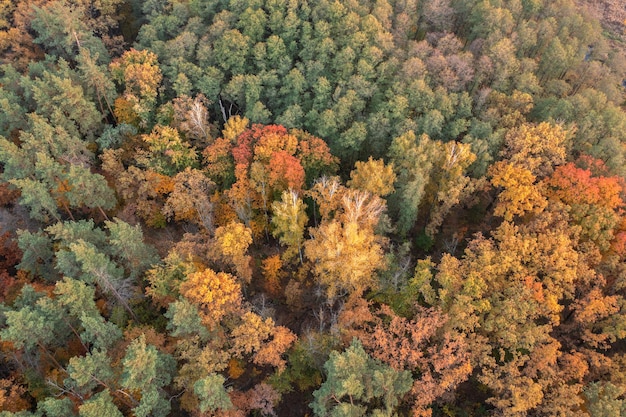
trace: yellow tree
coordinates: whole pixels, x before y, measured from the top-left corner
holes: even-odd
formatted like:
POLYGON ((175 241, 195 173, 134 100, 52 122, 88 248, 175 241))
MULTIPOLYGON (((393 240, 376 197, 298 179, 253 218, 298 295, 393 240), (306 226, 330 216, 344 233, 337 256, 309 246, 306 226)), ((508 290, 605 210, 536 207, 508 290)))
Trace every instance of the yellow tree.
POLYGON ((215 234, 216 248, 218 252, 217 254, 221 259, 234 266, 238 277, 247 282, 251 280, 252 272, 250 265, 251 257, 245 253, 252 242, 252 230, 241 223, 232 221, 227 226, 222 226, 216 229, 215 234))
POLYGON ((301 264, 303 262, 302 253, 302 245, 304 234, 305 226, 308 220, 305 212, 306 206, 294 190, 283 191, 281 200, 273 202, 272 207, 273 217, 272 215, 273 235, 279 237, 281 243, 288 246, 283 255, 283 259, 288 260, 298 253, 301 264))
POLYGON ((148 167, 162 174, 172 176, 188 167, 195 165, 197 158, 197 154, 190 144, 182 139, 177 129, 171 127, 156 125, 150 134, 140 136, 145 144, 147 149, 137 150, 135 158, 138 164, 144 166, 148 167))
POLYGON ((313 262, 313 271, 321 285, 326 286, 326 294, 329 300, 348 294, 361 294, 368 288, 376 286, 376 278, 375 271, 384 269, 385 261, 382 248, 377 237, 372 229, 360 227, 358 223, 354 221, 343 223, 337 220, 333 220, 324 223, 317 228, 311 230, 311 239, 305 243, 305 256, 313 262))
POLYGON ((284 370, 286 366, 286 361, 281 357, 285 352, 296 340, 296 336, 288 329, 282 326, 276 326, 273 320, 269 317, 264 319, 260 316, 252 312, 246 312, 242 317, 241 322, 231 331, 232 345, 231 352, 234 356, 242 358, 247 355, 253 355, 252 359, 255 364, 263 366, 267 365, 275 367, 280 371, 284 370))
POLYGON ((581 282, 593 281, 597 279, 577 250, 577 229, 569 227, 565 216, 558 212, 544 211, 522 226, 517 226, 505 221, 492 234, 492 238, 476 237, 469 245, 462 260, 445 254, 435 276, 436 287, 429 287, 428 280, 422 280, 431 302, 441 308, 451 320, 445 325, 468 335, 472 347, 473 361, 479 367, 478 379, 492 390, 493 396, 487 401, 499 409, 502 415, 559 415, 578 416, 576 409, 580 403, 581 380, 586 372, 569 351, 582 343, 578 325, 610 313, 611 308, 597 309, 597 300, 591 300, 575 314, 564 314, 577 308, 574 300, 581 282), (569 346, 562 346, 564 338, 556 339, 565 330, 575 328, 577 332, 569 346), (574 325, 561 323, 570 316, 579 321, 574 325))
POLYGON ((203 324, 210 328, 215 328, 224 316, 241 311, 242 307, 241 305, 242 301, 241 287, 236 278, 228 273, 221 272, 217 272, 207 268, 205 270, 193 273, 187 276, 186 280, 180 285, 180 294, 197 307, 201 317, 203 324))
POLYGON ((566 156, 566 132, 560 125, 554 125, 544 122, 538 125, 524 124, 508 132, 505 138, 505 149, 502 155, 513 164, 528 169, 534 175, 542 177, 552 173, 554 167, 564 163, 566 156))
POLYGON ((121 122, 132 123, 136 117, 141 125, 145 125, 148 121, 156 103, 158 88, 162 80, 162 75, 158 63, 158 58, 156 54, 147 50, 138 51, 132 48, 110 64, 110 69, 114 79, 125 86, 124 95, 115 101, 115 110, 116 116, 121 122), (122 109, 128 109, 131 113, 124 114, 122 109))
POLYGON ((357 161, 355 164, 355 169, 350 173, 351 179, 347 182, 347 186, 351 188, 367 191, 375 195, 383 197, 394 192, 394 184, 396 177, 394 170, 393 163, 386 165, 382 159, 375 160, 370 156, 367 162, 357 161))
POLYGON ((228 140, 234 143, 236 138, 248 128, 249 122, 248 118, 237 116, 232 116, 225 124, 222 133, 223 138, 228 140))
POLYGON ((319 202, 323 220, 319 227, 310 229, 311 239, 305 243, 305 255, 313 264, 313 271, 320 285, 326 287, 326 294, 329 300, 349 294, 361 295, 367 288, 376 287, 377 281, 375 271, 384 269, 386 265, 382 247, 386 240, 374 232, 380 218, 386 209, 385 202, 381 198, 366 191, 347 189, 335 178, 323 178, 314 185, 312 195, 319 202))
POLYGON ((474 181, 465 175, 468 168, 476 159, 476 155, 471 152, 471 145, 453 141, 445 143, 436 142, 441 149, 440 158, 432 173, 427 195, 430 201, 429 220, 425 230, 426 234, 432 237, 443 222, 445 217, 453 206, 459 203, 474 191, 480 181, 474 181))
POLYGON ((510 221, 516 216, 522 216, 527 213, 540 213, 547 205, 547 200, 542 194, 540 185, 536 183, 536 178, 530 170, 522 166, 513 164, 506 161, 499 161, 490 167, 489 172, 491 179, 491 184, 497 187, 502 187, 502 191, 498 194, 498 201, 494 211, 495 215, 504 217, 505 220, 510 221))

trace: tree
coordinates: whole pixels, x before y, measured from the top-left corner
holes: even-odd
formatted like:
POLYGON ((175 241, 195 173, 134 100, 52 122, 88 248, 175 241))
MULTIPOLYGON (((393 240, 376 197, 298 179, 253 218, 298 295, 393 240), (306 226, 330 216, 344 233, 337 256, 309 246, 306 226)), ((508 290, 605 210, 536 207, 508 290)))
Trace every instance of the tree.
POLYGON ((168 196, 163 209, 163 214, 169 219, 173 218, 178 221, 182 221, 187 220, 192 221, 203 227, 209 232, 214 232, 214 221, 213 217, 214 205, 210 198, 212 192, 215 188, 215 183, 210 180, 203 172, 195 169, 187 168, 175 175, 173 180, 174 184, 172 192, 168 196))
POLYGON ((397 371, 371 358, 364 350, 360 342, 355 339, 343 353, 333 351, 324 366, 326 373, 326 381, 313 394, 315 399, 310 405, 316 416, 335 415, 366 416, 369 412, 373 415, 388 416, 394 415, 401 398, 411 389, 412 379, 409 371, 397 371))
POLYGON ((363 190, 382 197, 394 192, 394 183, 396 179, 396 175, 393 169, 393 164, 385 165, 383 160, 373 160, 371 156, 367 162, 356 161, 355 168, 350 174, 351 178, 347 183, 347 187, 363 190))
POLYGON ((172 302, 177 299, 180 294, 180 285, 190 273, 198 272, 198 265, 194 264, 191 260, 185 260, 177 251, 171 251, 160 263, 155 265, 146 272, 146 279, 150 285, 146 289, 146 294, 150 296, 157 305, 161 307, 166 307, 172 302))
POLYGON ((173 127, 177 128, 180 132, 185 134, 188 139, 193 140, 200 146, 208 144, 212 142, 212 132, 213 128, 210 124, 208 111, 206 107, 209 103, 204 95, 200 94, 193 98, 187 96, 177 97, 173 102, 174 114, 173 127))
POLYGON ((218 410, 228 410, 233 407, 232 403, 224 386, 225 379, 220 374, 212 374, 205 378, 197 381, 194 385, 194 391, 200 400, 199 408, 202 413, 209 411, 214 412, 218 410))
POLYGON ((467 339, 463 334, 445 329, 445 325, 448 319, 437 308, 427 309, 416 305, 412 306, 410 319, 399 316, 385 304, 372 313, 365 301, 361 300, 353 304, 346 304, 338 320, 343 325, 344 338, 356 337, 362 342, 364 350, 375 359, 399 372, 408 371, 415 375, 410 394, 407 399, 412 403, 412 414, 416 416, 429 416, 431 411, 429 407, 436 401, 452 391, 472 374, 472 367, 467 339))
POLYGON ((233 344, 231 351, 235 356, 240 357, 258 352, 261 348, 265 340, 269 339, 274 327, 274 321, 269 317, 265 319, 255 313, 248 311, 241 318, 241 322, 232 330, 233 344))
POLYGON ((98 417, 104 415, 114 417, 123 417, 123 415, 114 404, 108 390, 105 390, 95 395, 79 407, 79 417, 98 417))
POLYGON ((48 417, 54 417, 75 416, 76 414, 74 409, 74 405, 69 398, 58 399, 54 398, 48 398, 38 404, 38 411, 43 413, 48 417))
POLYGON ((33 354, 39 351, 50 359, 51 355, 48 349, 52 348, 62 340, 67 340, 69 329, 64 324, 58 308, 40 293, 36 293, 32 287, 26 285, 22 290, 21 295, 26 304, 22 306, 16 305, 15 310, 5 311, 5 325, 0 334, 3 340, 12 342, 15 349, 20 350, 33 354))
POLYGON ((71 136, 92 140, 99 131, 102 115, 96 108, 95 103, 89 100, 82 86, 63 74, 56 75, 50 71, 46 71, 41 78, 33 79, 30 89, 35 103, 36 113, 41 116, 56 128, 61 127, 71 136))
POLYGON ((505 220, 510 221, 516 216, 522 216, 527 213, 539 213, 546 207, 547 202, 541 191, 541 185, 536 183, 536 178, 531 171, 521 166, 515 165, 506 161, 500 161, 489 168, 489 173, 492 185, 503 188, 498 197, 498 202, 493 214, 504 217, 505 220))
POLYGON ((232 221, 228 225, 217 228, 215 232, 215 239, 217 252, 217 256, 235 267, 235 270, 239 278, 246 282, 250 281, 252 274, 250 266, 251 257, 245 253, 252 242, 252 231, 242 223, 232 221))
POLYGON ((342 197, 345 191, 345 187, 341 183, 339 177, 331 177, 323 176, 318 179, 315 182, 308 192, 316 203, 322 219, 332 220, 334 214, 340 207, 342 197))
MULTIPOLYGON (((615 236, 615 230, 621 220, 621 210, 624 205, 621 195, 624 189, 623 180, 616 176, 605 176, 601 174, 604 164, 595 165, 601 173, 595 174, 589 169, 580 168, 571 162, 557 168, 551 176, 545 180, 546 188, 545 194, 549 199, 563 203, 570 207, 570 215, 574 223, 582 227, 582 239, 591 241, 597 245, 602 252, 606 252, 615 236)), ((593 158, 584 158, 579 162, 586 163, 593 169, 595 164, 593 158)))
POLYGON ((426 186, 429 180, 430 171, 433 165, 433 160, 437 159, 436 155, 437 151, 436 146, 425 134, 418 141, 414 133, 411 131, 394 139, 389 150, 389 155, 394 164, 397 177, 397 191, 393 197, 394 204, 390 205, 398 212, 397 228, 400 235, 406 235, 413 226, 417 218, 419 206, 424 195, 426 186))
POLYGON ((20 147, 0 137, 1 148, 0 159, 5 165, 2 177, 21 191, 21 203, 30 208, 31 217, 41 221, 60 220, 59 207, 63 208, 70 218, 74 218, 71 209, 86 207, 90 208, 109 209, 115 206, 115 198, 104 177, 91 171, 90 165, 93 161, 93 154, 89 151, 85 142, 70 134, 61 126, 52 126, 49 121, 35 114, 31 114, 29 130, 20 132, 20 147))
POLYGON ((124 96, 115 100, 115 111, 117 119, 122 122, 131 123, 137 118, 141 126, 145 127, 149 122, 156 103, 158 92, 157 90, 162 80, 162 75, 158 63, 158 58, 156 54, 147 50, 136 50, 131 48, 120 57, 112 62, 109 67, 112 75, 117 82, 125 86, 124 96), (132 114, 130 117, 122 114, 123 106, 127 106, 132 114))
POLYGON ((93 56, 88 49, 81 49, 79 54, 76 58, 81 79, 86 87, 86 91, 91 93, 92 98, 94 94, 102 114, 104 118, 108 115, 113 115, 113 103, 116 95, 115 86, 109 74, 106 66, 98 63, 98 55, 93 56))
POLYGON ((170 383, 175 369, 176 362, 170 355, 158 351, 155 346, 146 343, 145 335, 143 334, 130 343, 122 360, 123 370, 120 381, 120 385, 134 392, 140 393, 141 397, 139 403, 133 410, 136 416, 145 417, 152 415, 156 417, 166 417, 170 410, 170 403, 165 397, 162 388, 170 383))
POLYGON ((566 132, 560 125, 552 125, 544 122, 537 125, 522 124, 521 126, 508 132, 505 138, 505 149, 502 155, 513 164, 527 169, 540 178, 550 174, 555 167, 564 163, 566 155, 566 132))
POLYGON ((352 221, 343 223, 337 220, 322 223, 318 228, 310 230, 311 239, 305 242, 305 255, 313 264, 313 271, 321 285, 325 286, 328 299, 332 300, 347 294, 361 294, 368 288, 376 286, 375 270, 384 269, 385 262, 382 249, 372 229, 361 227, 356 221, 352 221))
POLYGON ((241 310, 242 297, 240 284, 237 283, 236 278, 229 274, 222 272, 217 273, 210 269, 206 269, 189 275, 186 280, 181 284, 180 289, 181 295, 199 308, 203 324, 210 328, 216 327, 222 318, 228 314, 234 314, 241 310))
POLYGON ((623 400, 618 398, 624 394, 624 388, 622 387, 616 386, 610 382, 600 383, 602 382, 593 382, 585 389, 584 394, 589 404, 588 406, 589 414, 593 417, 602 417, 614 415, 621 415, 626 411, 626 407, 623 400))
POLYGON ((283 260, 290 260, 297 252, 301 263, 303 262, 302 253, 302 245, 304 238, 304 231, 308 219, 305 212, 306 206, 295 191, 291 190, 283 192, 281 201, 275 201, 272 205, 272 224, 274 228, 272 232, 274 236, 278 236, 281 243, 287 245, 288 249, 283 253, 283 260))
POLYGON ((393 163, 397 176, 397 192, 391 196, 391 206, 398 213, 397 228, 401 235, 408 233, 417 220, 420 207, 429 215, 425 233, 432 237, 443 222, 444 217, 454 205, 459 203, 475 190, 476 183, 470 180, 465 174, 471 164, 476 160, 476 156, 470 149, 470 145, 452 141, 445 143, 434 141, 424 134, 418 140, 413 132, 409 132, 394 139, 389 150, 389 155, 393 163))
POLYGON ((65 385, 85 395, 91 393, 95 388, 99 387, 110 388, 113 384, 115 377, 110 358, 105 350, 94 350, 93 352, 89 352, 84 356, 75 356, 70 358, 67 370, 69 380, 65 381, 65 385))
POLYGON ((106 149, 102 156, 102 169, 113 178, 116 190, 127 210, 142 217, 151 227, 165 227, 166 221, 162 211, 167 195, 173 191, 174 185, 171 177, 156 172, 149 169, 145 170, 133 165, 125 167, 122 157, 123 149, 106 149))
POLYGON ((197 155, 194 149, 190 146, 188 142, 182 140, 177 130, 171 127, 156 125, 151 134, 142 136, 143 142, 148 146, 145 152, 138 151, 136 155, 136 160, 140 165, 153 170, 158 173, 169 176, 173 176, 187 168, 193 167, 196 163, 197 155))
POLYGON ((146 269, 158 261, 158 255, 153 247, 145 243, 143 233, 139 225, 132 226, 116 217, 113 221, 104 221, 109 234, 108 239, 108 251, 126 267, 126 273, 132 280, 136 279, 144 273, 146 269))
POLYGON ((28 272, 34 276, 40 276, 50 280, 54 277, 53 258, 52 242, 48 236, 41 231, 33 233, 26 230, 19 230, 17 233, 19 247, 22 252, 21 262, 17 266, 18 269, 28 272))
POLYGON ((476 160, 476 156, 470 149, 470 145, 451 141, 442 145, 441 158, 434 167, 429 186, 428 195, 430 206, 429 220, 424 232, 432 238, 443 222, 445 217, 453 206, 466 199, 477 187, 480 181, 473 181, 465 175, 470 165, 476 160))
POLYGON ((268 365, 276 368, 278 373, 284 372, 287 362, 282 356, 284 355, 297 339, 296 335, 292 333, 289 329, 283 326, 275 326, 272 330, 271 340, 263 344, 256 353, 253 359, 253 363, 260 365, 268 365))
POLYGON ((1 410, 14 413, 28 409, 29 405, 23 395, 26 391, 24 387, 18 384, 12 379, 0 379, 0 408, 1 410))
POLYGON ((103 292, 111 297, 123 307, 132 317, 137 319, 129 303, 134 291, 132 284, 132 280, 124 276, 124 270, 116 265, 107 254, 101 252, 92 244, 81 239, 76 242, 69 245, 69 248, 76 260, 80 268, 80 279, 84 280, 89 283, 97 283, 103 292))

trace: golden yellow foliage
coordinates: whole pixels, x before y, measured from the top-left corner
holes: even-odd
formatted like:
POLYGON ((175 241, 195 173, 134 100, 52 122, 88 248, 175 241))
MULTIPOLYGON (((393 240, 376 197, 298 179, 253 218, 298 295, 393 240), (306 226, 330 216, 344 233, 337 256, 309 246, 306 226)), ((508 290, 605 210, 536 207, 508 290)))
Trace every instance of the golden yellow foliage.
POLYGON ((191 302, 198 306, 204 324, 210 327, 214 327, 225 315, 240 312, 242 299, 241 288, 235 277, 229 274, 222 272, 217 273, 209 268, 202 271, 190 274, 180 287, 181 294, 191 302))
POLYGON ((243 365, 242 360, 233 357, 229 360, 228 365, 228 374, 230 378, 234 379, 238 379, 245 371, 245 369, 243 365))
POLYGON ((261 316, 249 311, 242 315, 242 321, 238 326, 234 328, 231 334, 233 345, 231 351, 234 356, 241 357, 259 351, 262 345, 270 336, 274 329, 274 321, 270 318, 263 319, 261 316))
POLYGON ((233 142, 237 136, 246 130, 249 124, 249 120, 247 118, 238 116, 232 116, 225 124, 222 133, 223 138, 233 142))
POLYGON ((252 234, 250 229, 241 223, 232 221, 228 225, 217 228, 215 235, 218 245, 223 256, 231 258, 236 258, 243 257, 252 241, 252 234))
POLYGON ((312 238, 305 243, 305 255, 314 263, 313 272, 317 276, 319 283, 326 287, 327 297, 330 299, 350 293, 360 294, 369 287, 374 287, 376 283, 375 271, 385 268, 385 261, 382 249, 374 232, 369 228, 362 228, 355 222, 341 223, 337 221, 324 222, 318 228, 311 231, 312 238))
POLYGON ((232 264, 235 268, 237 275, 246 282, 250 281, 252 274, 250 266, 251 257, 246 255, 247 250, 252 241, 252 230, 241 223, 232 221, 227 226, 222 226, 216 229, 215 236, 218 251, 221 258, 227 262, 232 264))
POLYGON ((554 166, 565 163, 566 151, 565 147, 566 141, 566 132, 560 125, 554 125, 544 122, 537 125, 523 124, 516 129, 509 131, 505 139, 505 147, 504 156, 513 164, 530 170, 532 174, 541 177, 552 173, 554 166))
POLYGON ((536 178, 529 169, 503 161, 499 161, 490 167, 489 172, 492 185, 503 188, 498 197, 498 202, 494 211, 495 215, 504 217, 505 220, 510 221, 517 215, 522 216, 528 212, 539 213, 547 206, 547 200, 542 194, 540 188, 535 182, 536 178))
POLYGON ((357 161, 355 164, 355 169, 350 174, 351 179, 347 183, 348 187, 366 191, 379 196, 384 196, 394 192, 394 184, 396 177, 393 168, 393 163, 385 165, 383 159, 375 160, 370 156, 367 162, 357 161))

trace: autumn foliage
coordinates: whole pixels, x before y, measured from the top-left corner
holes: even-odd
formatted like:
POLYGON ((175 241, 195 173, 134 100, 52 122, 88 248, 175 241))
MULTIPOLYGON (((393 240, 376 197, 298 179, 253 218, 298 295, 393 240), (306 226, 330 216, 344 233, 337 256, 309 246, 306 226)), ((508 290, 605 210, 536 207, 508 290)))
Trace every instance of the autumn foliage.
POLYGON ((624 2, 609 0, 359 0, 151 1, 123 0, 0 0, 0 417, 351 416, 478 417, 614 417, 626 415, 626 147, 624 2))

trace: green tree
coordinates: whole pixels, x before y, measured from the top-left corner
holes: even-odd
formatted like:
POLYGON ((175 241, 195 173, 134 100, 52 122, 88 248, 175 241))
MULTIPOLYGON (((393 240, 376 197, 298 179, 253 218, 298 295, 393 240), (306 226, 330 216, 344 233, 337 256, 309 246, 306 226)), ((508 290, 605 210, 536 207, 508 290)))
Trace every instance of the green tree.
POLYGON ((233 407, 232 403, 224 386, 225 378, 218 374, 211 374, 205 378, 198 380, 194 385, 194 391, 200 400, 200 404, 199 407, 201 412, 214 412, 218 410, 227 410, 233 407))
POLYGON ((154 346, 147 343, 143 334, 138 338, 133 340, 128 347, 122 360, 123 370, 120 382, 121 386, 139 394, 140 398, 139 403, 133 410, 136 416, 145 417, 152 415, 156 417, 164 417, 168 415, 170 410, 170 402, 165 398, 163 387, 170 383, 175 369, 175 360, 168 354, 162 353, 154 346))
POLYGON ((343 353, 333 351, 324 366, 326 373, 326 381, 313 394, 315 399, 310 405, 316 416, 334 415, 339 416, 363 416, 367 415, 386 416, 390 417, 394 415, 402 398, 411 388, 413 382, 409 371, 398 371, 371 358, 364 350, 360 342, 355 339, 343 353))
POLYGON ((115 405, 111 396, 108 390, 105 390, 95 395, 79 407, 79 417, 123 417, 123 415, 115 405))
POLYGON ((147 269, 158 261, 158 255, 155 248, 145 243, 142 228, 138 225, 132 226, 116 217, 113 221, 106 221, 105 224, 109 234, 107 238, 108 242, 107 251, 125 267, 127 276, 132 280, 138 279, 147 269))
POLYGON ((23 204, 29 208, 33 218, 43 221, 49 221, 50 217, 60 220, 57 207, 62 207, 71 219, 73 215, 70 209, 89 208, 109 209, 115 205, 115 198, 105 179, 99 174, 93 173, 89 167, 93 160, 93 154, 87 149, 87 143, 71 135, 61 126, 54 127, 45 119, 33 113, 30 117, 30 127, 28 131, 22 131, 20 135, 20 147, 0 137, 0 159, 5 165, 3 178, 21 190, 23 204))
POLYGON ((624 388, 615 385, 610 382, 594 382, 585 388, 584 394, 588 402, 589 415, 592 417, 604 417, 622 415, 626 412, 626 405, 623 400, 619 398, 624 392, 624 388))
POLYGON ((109 389, 115 378, 115 374, 111 364, 111 359, 105 351, 95 349, 84 356, 75 356, 70 359, 67 368, 68 379, 65 380, 65 386, 78 392, 85 394, 91 393, 96 387, 103 387, 109 389))

